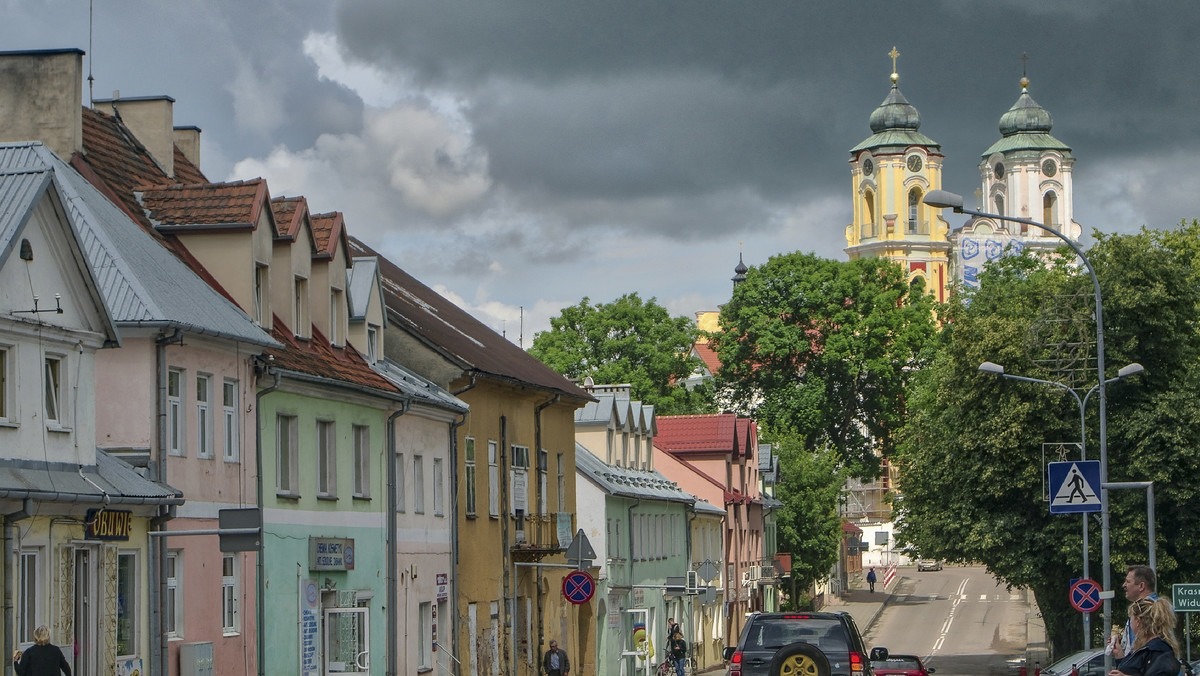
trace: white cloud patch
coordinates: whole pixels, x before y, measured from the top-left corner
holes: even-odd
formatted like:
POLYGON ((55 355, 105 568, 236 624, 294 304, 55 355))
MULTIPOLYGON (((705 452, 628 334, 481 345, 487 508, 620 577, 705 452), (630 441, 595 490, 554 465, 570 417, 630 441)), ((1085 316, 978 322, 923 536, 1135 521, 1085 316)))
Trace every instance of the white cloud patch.
POLYGON ((256 72, 248 61, 242 61, 238 66, 234 78, 226 87, 231 96, 234 114, 234 122, 240 128, 261 136, 269 136, 275 132, 283 125, 286 118, 283 106, 284 99, 282 87, 270 77, 256 72))

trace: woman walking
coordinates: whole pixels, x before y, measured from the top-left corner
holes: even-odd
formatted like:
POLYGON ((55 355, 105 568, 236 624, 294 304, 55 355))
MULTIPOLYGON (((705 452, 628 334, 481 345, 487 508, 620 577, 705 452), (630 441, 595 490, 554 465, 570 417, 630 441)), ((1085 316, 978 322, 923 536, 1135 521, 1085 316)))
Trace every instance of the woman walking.
POLYGON ((1120 662, 1114 670, 1109 672, 1109 676, 1176 676, 1180 673, 1179 646, 1175 633, 1176 618, 1170 602, 1164 599, 1142 598, 1130 604, 1129 613, 1133 631, 1136 638, 1131 650, 1120 662))
POLYGON ((50 642, 50 632, 44 624, 35 629, 33 635, 35 644, 24 651, 15 651, 13 658, 14 668, 18 676, 59 676, 60 671, 67 676, 71 676, 71 668, 60 648, 50 642))

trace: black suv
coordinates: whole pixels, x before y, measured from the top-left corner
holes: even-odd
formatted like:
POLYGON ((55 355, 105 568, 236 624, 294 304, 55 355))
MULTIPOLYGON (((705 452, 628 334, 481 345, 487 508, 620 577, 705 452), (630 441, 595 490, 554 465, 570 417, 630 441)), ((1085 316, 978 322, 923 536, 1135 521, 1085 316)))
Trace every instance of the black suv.
POLYGON ((844 612, 797 612, 793 613, 757 613, 749 617, 736 647, 725 649, 724 659, 730 664, 726 676, 873 676, 871 662, 887 660, 887 648, 874 648, 867 655, 861 635, 852 617, 844 612))

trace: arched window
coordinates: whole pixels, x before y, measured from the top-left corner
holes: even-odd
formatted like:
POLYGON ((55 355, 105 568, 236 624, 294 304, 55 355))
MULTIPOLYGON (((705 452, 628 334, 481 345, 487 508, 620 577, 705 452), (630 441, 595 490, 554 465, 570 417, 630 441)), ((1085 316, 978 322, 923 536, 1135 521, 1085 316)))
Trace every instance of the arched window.
POLYGON ((1046 225, 1057 229, 1059 220, 1058 216, 1057 199, 1057 194, 1053 191, 1047 191, 1043 198, 1043 209, 1042 222, 1046 225))
POLYGON ((873 191, 867 189, 863 195, 863 212, 862 237, 874 237, 876 232, 875 209, 875 197, 873 191))
POLYGON ((1004 203, 1004 199, 1003 195, 997 194, 994 199, 995 203, 995 207, 997 215, 1004 216, 1005 214, 1004 203))
POLYGON ((908 227, 907 232, 910 234, 928 234, 928 227, 927 223, 923 223, 918 219, 919 210, 918 208, 921 202, 922 195, 919 188, 914 188, 909 192, 908 199, 908 227))

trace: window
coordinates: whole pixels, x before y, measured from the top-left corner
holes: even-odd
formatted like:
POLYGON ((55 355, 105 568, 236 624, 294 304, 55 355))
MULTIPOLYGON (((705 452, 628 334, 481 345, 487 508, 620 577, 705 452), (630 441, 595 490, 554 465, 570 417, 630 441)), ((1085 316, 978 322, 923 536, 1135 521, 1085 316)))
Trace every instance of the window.
POLYGON ((873 191, 868 190, 863 193, 863 219, 861 237, 875 237, 875 199, 873 191))
POLYGON ((308 314, 308 280, 302 277, 296 277, 294 281, 294 291, 293 330, 294 334, 298 337, 307 337, 309 333, 310 320, 308 314))
POLYGON ((419 603, 419 628, 418 651, 418 669, 432 669, 432 645, 433 641, 432 606, 430 602, 419 603))
POLYGON ((537 463, 538 489, 537 505, 539 514, 546 514, 548 505, 547 500, 548 480, 548 452, 544 449, 538 450, 537 463))
POLYGON ((137 580, 138 576, 136 554, 132 552, 118 552, 117 563, 116 650, 118 657, 137 654, 137 637, 138 631, 136 611, 139 600, 137 596, 137 580))
POLYGON ((414 501, 414 513, 419 514, 424 514, 424 489, 423 466, 423 456, 419 455, 413 455, 414 501))
POLYGON ((1042 223, 1051 227, 1057 227, 1058 218, 1057 217, 1057 194, 1053 191, 1048 191, 1043 198, 1043 210, 1042 223))
POLYGON ((170 454, 183 456, 185 452, 184 439, 184 422, 182 398, 184 373, 181 369, 169 369, 167 377, 167 390, 168 406, 167 415, 168 437, 168 450, 170 454))
POLYGON ((298 494, 297 486, 298 472, 298 422, 296 416, 284 415, 277 415, 276 436, 276 488, 278 493, 293 496, 298 494))
POLYGON ((335 426, 332 421, 316 421, 317 470, 317 493, 319 497, 328 497, 335 498, 337 493, 336 486, 336 449, 335 426))
POLYGON ((329 339, 331 344, 336 345, 342 345, 342 335, 341 326, 343 319, 344 313, 342 309, 342 289, 331 289, 330 300, 329 330, 330 332, 329 339))
POLYGON ((43 623, 39 606, 40 593, 39 588, 39 552, 35 549, 22 549, 20 553, 19 570, 19 577, 17 593, 17 641, 21 644, 34 643, 33 631, 36 627, 43 623))
POLYGON ((183 620, 183 612, 181 576, 182 571, 181 562, 181 551, 168 552, 166 559, 166 593, 163 603, 163 614, 166 632, 170 638, 182 638, 183 620))
POLYGON ((1004 197, 1001 195, 996 195, 994 199, 996 211, 997 215, 1001 216, 1005 215, 1004 207, 1005 207, 1004 197))
POLYGON ((63 357, 56 355, 46 355, 44 362, 45 421, 55 426, 62 426, 62 393, 63 357))
POLYGON ((558 512, 567 512, 566 501, 565 467, 564 466, 564 454, 560 453, 557 456, 557 492, 558 512))
POLYGON ((465 441, 465 514, 473 517, 476 513, 476 472, 475 439, 471 437, 467 437, 465 441))
POLYGON ((444 516, 443 491, 443 462, 441 458, 435 458, 433 461, 433 490, 434 512, 434 516, 444 516))
POLYGON ((513 515, 524 515, 529 513, 528 504, 528 494, 527 477, 529 465, 529 451, 528 447, 512 445, 512 458, 510 494, 510 502, 513 515))
POLYGON ((914 188, 908 193, 908 234, 928 234, 927 226, 920 222, 919 217, 919 208, 922 196, 920 189, 914 188))
POLYGON ((10 418, 15 417, 10 404, 11 399, 9 379, 10 366, 9 365, 9 356, 11 348, 0 344, 0 422, 6 422, 10 418))
POLYGON ((378 327, 369 324, 367 331, 367 361, 372 364, 378 361, 379 356, 378 349, 378 327))
POLYGON ((237 574, 238 570, 236 557, 232 554, 224 554, 222 560, 222 630, 224 635, 237 634, 240 628, 238 608, 239 587, 237 574))
POLYGON ((256 264, 254 269, 253 310, 253 319, 260 326, 267 326, 266 318, 270 316, 266 303, 267 281, 268 270, 266 266, 260 264, 256 264))
POLYGON ((354 496, 361 498, 370 498, 370 427, 362 425, 353 425, 354 479, 354 496))
POLYGON ((621 447, 620 466, 625 467, 630 467, 629 444, 629 436, 628 431, 623 431, 621 437, 621 447))
POLYGON ((488 458, 489 484, 488 488, 489 510, 489 516, 498 518, 499 514, 499 502, 498 497, 499 477, 498 454, 497 442, 490 440, 488 442, 488 458))
POLYGON ((197 457, 211 458, 213 454, 213 423, 211 406, 212 392, 212 377, 205 374, 198 374, 196 380, 196 399, 197 457))
POLYGON ((606 463, 610 465, 615 464, 614 460, 615 430, 611 429, 607 429, 606 440, 606 463))
POLYGON ((396 511, 402 513, 406 511, 405 482, 405 459, 403 454, 397 454, 395 458, 396 466, 396 511))
POLYGON ((226 379, 223 383, 222 394, 223 416, 223 460, 231 462, 238 462, 240 450, 240 441, 238 393, 238 381, 226 379))

